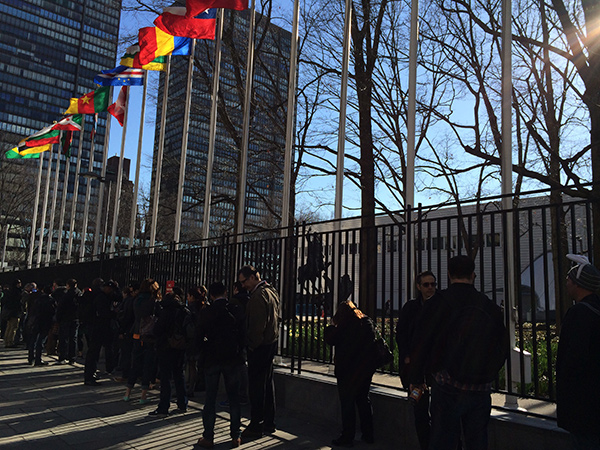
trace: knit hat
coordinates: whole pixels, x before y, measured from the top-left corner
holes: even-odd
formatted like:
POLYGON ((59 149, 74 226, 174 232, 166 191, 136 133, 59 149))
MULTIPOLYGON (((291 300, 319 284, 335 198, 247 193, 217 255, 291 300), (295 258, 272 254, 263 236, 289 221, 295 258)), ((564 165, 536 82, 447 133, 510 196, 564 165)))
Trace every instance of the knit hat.
POLYGON ((586 257, 581 255, 568 254, 567 258, 574 262, 578 263, 569 270, 568 277, 576 284, 584 289, 594 292, 600 290, 600 272, 596 267, 592 265, 586 257))

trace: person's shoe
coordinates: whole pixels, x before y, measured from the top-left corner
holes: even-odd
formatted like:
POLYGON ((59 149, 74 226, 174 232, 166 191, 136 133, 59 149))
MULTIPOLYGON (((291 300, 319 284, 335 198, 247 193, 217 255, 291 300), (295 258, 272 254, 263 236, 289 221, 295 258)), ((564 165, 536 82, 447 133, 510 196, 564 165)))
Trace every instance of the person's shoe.
POLYGON ((354 446, 354 440, 341 436, 339 438, 332 440, 332 445, 335 446, 345 447, 350 448, 354 446))
POLYGON ((274 424, 269 426, 265 425, 263 427, 263 433, 266 434, 272 434, 276 432, 277 430, 274 424))
POLYGON ((67 364, 66 360, 62 359, 60 359, 55 363, 58 365, 62 365, 67 364))
POLYGON ((30 365, 34 364, 34 359, 28 358, 28 364, 30 365))
POLYGON ((138 403, 141 405, 147 404, 151 402, 151 400, 146 398, 147 399, 140 399, 138 403))
POLYGON ((206 439, 203 437, 202 437, 197 441, 197 445, 202 448, 206 448, 209 449, 214 447, 214 442, 211 440, 206 439))
POLYGON ((187 408, 180 408, 178 407, 170 412, 169 415, 175 415, 184 414, 187 412, 187 408))
POLYGON ((122 399, 122 401, 127 402, 131 401, 130 400, 130 397, 128 396, 123 396, 122 399))
POLYGON ((98 386, 102 383, 100 383, 94 379, 90 379, 92 380, 85 380, 84 383, 85 386, 98 386))
POLYGON ((69 359, 68 364, 73 365, 75 364, 75 359, 69 359))
POLYGON ((34 366, 47 366, 49 363, 45 361, 36 361, 34 364, 34 366))
POLYGON ((165 413, 158 411, 158 409, 148 413, 148 416, 153 417, 160 418, 164 418, 168 416, 168 413, 165 413))
POLYGON ((237 439, 232 439, 230 448, 237 448, 241 446, 241 439, 239 438, 235 438, 237 439))
POLYGON ((256 428, 252 426, 248 426, 241 434, 241 437, 244 442, 252 441, 253 440, 260 439, 263 435, 263 433, 261 429, 256 428))

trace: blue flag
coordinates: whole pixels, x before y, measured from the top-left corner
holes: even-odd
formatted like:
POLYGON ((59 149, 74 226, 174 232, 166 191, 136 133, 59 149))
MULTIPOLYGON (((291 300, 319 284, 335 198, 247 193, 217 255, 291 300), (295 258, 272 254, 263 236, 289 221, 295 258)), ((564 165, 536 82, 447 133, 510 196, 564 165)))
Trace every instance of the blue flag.
POLYGON ((110 70, 104 70, 93 79, 95 83, 101 86, 139 86, 143 85, 145 71, 137 68, 132 68, 122 65, 110 70))

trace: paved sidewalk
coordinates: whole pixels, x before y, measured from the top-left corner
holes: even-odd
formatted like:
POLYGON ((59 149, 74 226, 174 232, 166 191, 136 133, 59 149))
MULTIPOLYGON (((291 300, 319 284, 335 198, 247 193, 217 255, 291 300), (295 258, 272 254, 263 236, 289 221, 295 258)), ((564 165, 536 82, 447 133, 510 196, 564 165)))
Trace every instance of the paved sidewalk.
MULTIPOLYGON (((121 400, 126 387, 108 378, 100 379, 101 385, 97 387, 83 386, 83 366, 77 363, 73 365, 58 365, 55 358, 47 357, 48 366, 34 367, 27 364, 27 354, 23 348, 10 349, 0 348, 0 448, 17 449, 53 450, 76 449, 80 450, 109 449, 192 449, 203 431, 201 418, 203 394, 198 392, 195 398, 190 400, 188 411, 185 415, 171 416, 164 419, 151 418, 146 415, 157 407, 158 391, 150 391, 151 404, 147 405, 137 405, 140 393, 139 388, 134 389, 131 402, 126 403, 121 400)), ((277 414, 277 433, 242 445, 241 449, 265 449, 274 448, 297 449, 330 449, 329 444, 339 430, 339 425, 334 423, 312 423, 310 417, 299 417, 292 412, 280 409, 277 414)), ((215 449, 228 449, 230 441, 228 434, 228 409, 217 407, 217 420, 215 432, 215 449)), ((384 448, 377 445, 366 445, 356 440, 355 448, 374 449, 384 448)), ((243 407, 243 424, 248 423, 249 407, 243 407)), ((222 392, 219 401, 225 398, 222 392)))

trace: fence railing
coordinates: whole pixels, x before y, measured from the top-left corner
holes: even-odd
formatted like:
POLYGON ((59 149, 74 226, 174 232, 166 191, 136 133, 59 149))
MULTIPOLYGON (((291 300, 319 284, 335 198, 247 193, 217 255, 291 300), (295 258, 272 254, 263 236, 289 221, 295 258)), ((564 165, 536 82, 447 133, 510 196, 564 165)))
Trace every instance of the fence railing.
MULTIPOLYGON (((399 310, 413 295, 414 275, 424 270, 430 270, 436 275, 440 289, 447 288, 447 262, 450 257, 466 253, 476 260, 476 287, 504 309, 506 319, 514 318, 515 349, 495 385, 496 390, 526 397, 551 401, 555 399, 555 367, 558 338, 557 320, 564 312, 564 281, 568 265, 565 259, 567 253, 592 254, 593 227, 590 202, 583 200, 570 200, 552 206, 546 197, 523 199, 520 207, 510 211, 503 210, 495 203, 465 205, 461 208, 416 209, 399 215, 378 217, 374 226, 367 234, 359 219, 298 225, 284 233, 279 230, 249 239, 229 235, 205 245, 171 246, 153 253, 148 251, 129 252, 128 256, 104 256, 94 261, 19 271, 18 276, 25 282, 49 283, 55 278, 77 278, 81 285, 89 284, 94 277, 117 280, 122 285, 149 277, 155 278, 163 287, 168 279, 185 288, 222 279, 230 288, 236 278, 236 270, 244 264, 252 264, 280 291, 282 325, 279 346, 280 355, 291 358, 292 370, 301 372, 304 361, 331 363, 332 352, 323 339, 323 330, 333 315, 338 301, 350 299, 372 315, 382 334, 392 345, 399 310), (508 259, 512 257, 516 268, 516 302, 513 309, 507 306, 508 259), (360 298, 360 281, 366 270, 371 276, 371 296, 360 298), (510 226, 514 231, 514 246, 508 249, 506 237, 510 226), (361 245, 361 238, 373 240, 372 246, 361 245)), ((397 354, 393 362, 382 371, 394 374, 399 370, 397 354)), ((17 273, 0 273, 0 281, 7 285, 17 273)))

